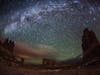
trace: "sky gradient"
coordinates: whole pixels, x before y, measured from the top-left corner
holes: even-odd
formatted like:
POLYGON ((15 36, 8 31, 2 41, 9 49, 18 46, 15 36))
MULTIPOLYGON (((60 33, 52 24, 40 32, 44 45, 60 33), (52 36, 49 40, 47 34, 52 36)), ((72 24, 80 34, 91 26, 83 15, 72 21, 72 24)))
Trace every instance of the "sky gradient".
MULTIPOLYGON (((27 44, 35 50, 41 50, 41 51, 45 49, 45 50, 50 51, 50 56, 52 59, 52 54, 55 60, 56 59, 60 61, 64 61, 72 58, 76 58, 77 56, 82 55, 81 43, 82 33, 84 29, 84 28, 88 27, 88 28, 93 30, 96 34, 98 39, 100 40, 100 17, 100 6, 98 2, 97 1, 93 2, 85 0, 33 0, 24 0, 26 1, 20 0, 21 1, 15 0, 16 1, 10 0, 12 1, 8 0, 4 2, 3 3, 5 3, 1 5, 0 11, 0 32, 2 37, 7 37, 17 42, 19 42, 27 44), (8 1, 8 5, 6 2, 8 1)), ((35 61, 34 58, 33 60, 35 61)), ((0 2, 2 3, 2 1, 0 2)))

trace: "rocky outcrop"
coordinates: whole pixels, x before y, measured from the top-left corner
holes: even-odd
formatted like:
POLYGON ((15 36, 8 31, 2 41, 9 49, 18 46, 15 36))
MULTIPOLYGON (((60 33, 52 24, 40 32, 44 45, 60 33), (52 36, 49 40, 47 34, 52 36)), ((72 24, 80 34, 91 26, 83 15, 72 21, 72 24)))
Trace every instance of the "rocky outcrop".
POLYGON ((9 65, 13 65, 11 64, 14 63, 19 65, 23 65, 24 63, 24 58, 16 56, 14 52, 14 49, 15 45, 14 41, 7 39, 1 39, 0 37, 0 62, 4 61, 9 65), (10 64, 8 64, 8 63, 9 63, 10 64))
POLYGON ((91 30, 90 31, 87 27, 85 30, 84 28, 82 39, 82 43, 83 57, 83 62, 91 62, 95 60, 95 61, 98 60, 100 61, 100 44, 97 38, 95 33, 91 30))

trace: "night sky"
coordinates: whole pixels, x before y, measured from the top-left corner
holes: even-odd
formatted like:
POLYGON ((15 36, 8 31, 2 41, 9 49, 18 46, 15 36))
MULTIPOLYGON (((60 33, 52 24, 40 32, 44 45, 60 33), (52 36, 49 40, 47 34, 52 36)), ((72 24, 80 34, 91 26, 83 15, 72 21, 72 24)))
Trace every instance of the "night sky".
MULTIPOLYGON (((1 37, 7 38, 5 37, 7 37, 17 42, 18 41, 27 44, 35 50, 41 50, 45 49, 49 51, 52 51, 54 58, 60 61, 62 61, 70 59, 75 58, 78 56, 82 57, 81 41, 83 29, 87 27, 93 30, 96 34, 98 39, 100 40, 100 1, 98 0, 0 0, 0 31, 1 37)), ((34 61, 36 60, 34 59, 33 59, 34 61)))

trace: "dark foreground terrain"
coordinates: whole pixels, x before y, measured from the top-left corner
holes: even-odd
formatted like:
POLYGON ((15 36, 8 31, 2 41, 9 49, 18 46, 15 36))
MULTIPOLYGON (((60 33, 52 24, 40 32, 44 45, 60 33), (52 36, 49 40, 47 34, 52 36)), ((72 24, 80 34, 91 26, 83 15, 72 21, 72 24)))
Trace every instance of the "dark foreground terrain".
POLYGON ((52 70, 48 69, 37 69, 39 70, 33 69, 28 69, 20 67, 11 67, 0 64, 0 75, 100 75, 100 68, 90 69, 92 68, 88 69, 87 68, 81 69, 63 69, 65 70, 57 69, 52 70))

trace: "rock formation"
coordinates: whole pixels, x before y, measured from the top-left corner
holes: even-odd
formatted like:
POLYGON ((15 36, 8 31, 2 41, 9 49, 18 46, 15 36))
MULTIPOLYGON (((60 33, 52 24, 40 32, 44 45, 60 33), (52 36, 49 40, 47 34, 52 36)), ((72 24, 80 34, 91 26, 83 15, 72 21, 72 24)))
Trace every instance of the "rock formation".
POLYGON ((97 38, 95 33, 91 30, 90 31, 87 27, 85 30, 84 28, 82 39, 82 43, 83 57, 83 62, 87 63, 85 62, 91 62, 92 64, 92 61, 96 60, 94 61, 99 60, 100 60, 100 44, 97 38))

